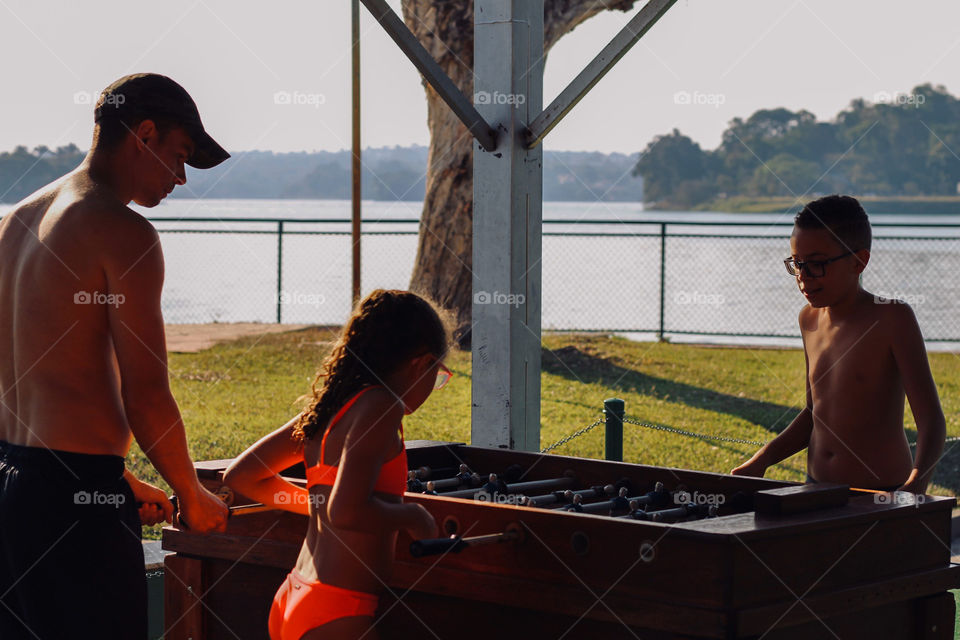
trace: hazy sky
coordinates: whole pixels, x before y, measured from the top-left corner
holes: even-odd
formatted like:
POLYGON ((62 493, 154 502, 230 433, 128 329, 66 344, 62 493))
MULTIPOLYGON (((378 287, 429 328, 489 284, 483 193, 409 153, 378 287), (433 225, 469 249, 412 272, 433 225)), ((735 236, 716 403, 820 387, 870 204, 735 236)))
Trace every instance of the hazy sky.
MULTIPOLYGON (((154 71, 172 76, 193 94, 208 130, 229 150, 334 150, 349 147, 349 0, 278 1, 172 0, 162 3, 135 1, 0 0, 0 40, 4 124, 0 130, 0 151, 19 144, 56 146, 73 142, 86 149, 92 126, 92 106, 85 101, 120 75, 136 71, 154 71), (275 104, 275 92, 296 92, 302 104, 275 104)), ((944 84, 954 93, 960 92, 960 1, 926 0, 911 3, 873 0, 680 0, 547 138, 547 149, 638 152, 655 136, 676 127, 706 147, 715 147, 728 121, 763 107, 807 108, 821 118, 830 118, 856 96, 872 99, 878 92, 895 93, 925 82, 944 84)), ((416 71, 362 7, 363 146, 427 144, 425 97, 416 71)), ((549 102, 634 13, 606 12, 567 34, 551 52, 546 64, 545 103, 549 102)), ((389 2, 399 12, 399 0, 389 2)))

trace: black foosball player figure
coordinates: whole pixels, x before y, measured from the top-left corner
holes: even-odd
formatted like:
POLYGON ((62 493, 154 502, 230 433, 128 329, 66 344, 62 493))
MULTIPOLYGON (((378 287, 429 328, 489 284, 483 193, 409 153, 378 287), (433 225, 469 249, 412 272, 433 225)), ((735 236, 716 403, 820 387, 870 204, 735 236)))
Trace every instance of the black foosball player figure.
POLYGON ((422 493, 424 489, 422 481, 417 476, 416 470, 408 470, 407 485, 407 491, 414 493, 422 493))
POLYGON ((627 498, 628 494, 628 487, 620 487, 618 495, 610 500, 610 516, 617 512, 629 509, 630 503, 627 498))
POLYGON ((649 514, 640 508, 640 503, 636 500, 631 500, 629 504, 629 516, 636 520, 640 520, 647 521, 651 519, 649 514))
POLYGON ((435 496, 439 495, 435 489, 435 485, 433 481, 428 481, 426 484, 426 489, 422 492, 427 495, 431 495, 435 496))
POLYGON ((500 492, 501 486, 495 473, 490 473, 488 477, 488 482, 482 486, 482 491, 490 496, 491 500, 495 498, 496 494, 500 492))
POLYGON ((466 464, 459 464, 459 472, 456 477, 461 485, 466 486, 471 486, 473 482, 473 475, 466 464))
POLYGON ((576 512, 583 512, 582 501, 582 496, 579 494, 575 494, 572 499, 572 503, 566 507, 565 506, 565 511, 576 512))

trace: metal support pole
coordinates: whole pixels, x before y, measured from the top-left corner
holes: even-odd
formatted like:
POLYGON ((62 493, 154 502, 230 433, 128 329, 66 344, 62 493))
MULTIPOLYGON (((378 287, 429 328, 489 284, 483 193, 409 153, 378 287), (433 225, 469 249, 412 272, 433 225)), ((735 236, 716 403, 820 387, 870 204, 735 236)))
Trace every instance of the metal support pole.
POLYGON ((276 323, 279 324, 282 322, 282 303, 283 299, 282 290, 282 270, 283 248, 283 237, 284 223, 282 220, 277 222, 277 259, 278 263, 277 268, 277 294, 276 323))
POLYGON ((476 0, 474 7, 475 40, 474 63, 475 102, 483 118, 499 129, 495 153, 487 152, 478 144, 474 145, 472 360, 472 440, 473 445, 539 451, 540 424, 542 167, 542 148, 527 149, 523 137, 527 122, 540 112, 542 101, 543 57, 543 0, 476 0))
POLYGON ((605 459, 619 462, 623 462, 623 419, 625 411, 625 403, 622 399, 614 398, 604 400, 605 428, 605 459))
POLYGON ((359 0, 352 0, 351 5, 352 45, 352 194, 352 301, 354 305, 359 301, 361 289, 361 184, 360 93, 360 27, 359 0))
POLYGON ((666 224, 661 222, 660 229, 660 293, 659 328, 658 339, 663 340, 665 327, 665 262, 666 240, 666 224))

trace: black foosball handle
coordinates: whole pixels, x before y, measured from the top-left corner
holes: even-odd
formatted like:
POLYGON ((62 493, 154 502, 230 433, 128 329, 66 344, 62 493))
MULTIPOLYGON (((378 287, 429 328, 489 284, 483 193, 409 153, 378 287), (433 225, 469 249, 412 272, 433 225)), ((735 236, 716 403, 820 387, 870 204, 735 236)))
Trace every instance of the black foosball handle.
POLYGON ((457 553, 470 546, 469 544, 460 537, 454 536, 455 537, 417 540, 413 541, 410 545, 410 552, 412 556, 417 558, 432 555, 436 555, 448 552, 457 553))

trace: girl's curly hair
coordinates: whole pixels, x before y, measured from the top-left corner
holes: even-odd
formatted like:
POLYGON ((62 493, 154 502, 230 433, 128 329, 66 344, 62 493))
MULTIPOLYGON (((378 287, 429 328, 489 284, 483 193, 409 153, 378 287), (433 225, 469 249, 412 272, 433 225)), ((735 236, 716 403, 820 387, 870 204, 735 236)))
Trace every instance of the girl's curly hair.
POLYGON ((407 361, 427 352, 441 359, 446 355, 450 344, 449 319, 433 303, 416 294, 406 291, 377 289, 359 302, 333 349, 324 361, 312 385, 312 397, 308 394, 306 408, 302 411, 294 428, 294 437, 299 440, 311 439, 326 427, 333 415, 356 393, 364 386, 382 384, 382 380, 407 361))

